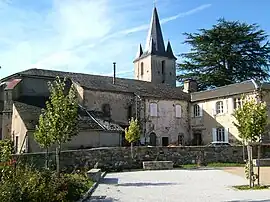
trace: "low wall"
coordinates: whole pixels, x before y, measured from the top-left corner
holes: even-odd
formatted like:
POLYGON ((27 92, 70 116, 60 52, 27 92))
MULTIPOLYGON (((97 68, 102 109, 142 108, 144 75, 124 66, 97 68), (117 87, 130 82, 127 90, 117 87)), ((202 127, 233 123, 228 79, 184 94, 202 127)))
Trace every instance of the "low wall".
MULTIPOLYGON (((188 147, 134 147, 134 159, 130 159, 130 147, 97 148, 93 149, 76 150, 62 151, 60 160, 61 162, 61 167, 70 170, 77 168, 85 168, 87 169, 92 168, 98 161, 98 167, 104 170, 117 170, 137 168, 142 168, 142 162, 155 160, 162 161, 173 161, 175 166, 200 162, 205 164, 214 162, 231 163, 243 163, 243 148, 240 146, 215 148, 213 147, 188 147)), ((26 154, 16 155, 17 159, 19 156, 21 160, 37 167, 43 167, 45 163, 45 153, 30 153, 26 154)), ((262 158, 270 158, 270 146, 262 148, 262 158)), ((49 156, 51 166, 55 166, 55 153, 51 152, 49 156)))

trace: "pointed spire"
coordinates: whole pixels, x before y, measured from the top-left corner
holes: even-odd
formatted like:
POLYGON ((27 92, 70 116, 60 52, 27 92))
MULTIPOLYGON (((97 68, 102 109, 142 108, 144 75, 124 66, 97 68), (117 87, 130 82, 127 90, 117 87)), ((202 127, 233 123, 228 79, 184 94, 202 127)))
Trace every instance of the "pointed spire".
POLYGON ((156 50, 155 52, 155 46, 152 36, 150 39, 149 50, 148 48, 148 53, 153 54, 155 54, 156 50))
POLYGON ((138 53, 137 51, 136 58, 142 57, 141 56, 143 53, 142 47, 140 43, 138 47, 138 53))
POLYGON ((163 39, 162 32, 161 28, 157 11, 156 7, 154 7, 151 21, 149 30, 148 35, 146 42, 145 51, 149 53, 150 45, 153 39, 153 44, 152 44, 155 50, 153 51, 157 54, 160 55, 164 55, 165 51, 164 41, 163 39))
POLYGON ((174 56, 170 42, 169 40, 168 42, 166 50, 166 53, 167 57, 175 59, 178 59, 174 56))

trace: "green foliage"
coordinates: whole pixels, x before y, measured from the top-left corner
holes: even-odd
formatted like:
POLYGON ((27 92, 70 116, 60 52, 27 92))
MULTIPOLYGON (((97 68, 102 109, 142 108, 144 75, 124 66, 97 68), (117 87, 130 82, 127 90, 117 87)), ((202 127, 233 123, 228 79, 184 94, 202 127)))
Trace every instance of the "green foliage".
POLYGON ((0 181, 4 181, 9 178, 12 173, 13 169, 13 166, 15 162, 16 161, 12 159, 12 155, 14 152, 13 143, 11 140, 7 139, 3 140, 0 140, 0 181))
POLYGON ((263 80, 269 78, 270 48, 269 42, 264 43, 267 39, 266 32, 262 30, 255 24, 251 24, 251 25, 237 21, 227 21, 224 19, 219 19, 217 24, 210 29, 199 29, 200 33, 185 33, 187 38, 185 43, 191 46, 191 52, 182 54, 183 62, 178 65, 178 67, 181 73, 178 77, 178 79, 181 83, 184 79, 191 78, 197 80, 199 89, 203 90, 210 87, 217 87, 226 85, 250 79, 254 79, 263 80))
POLYGON ((264 134, 268 121, 267 106, 265 102, 259 102, 254 98, 249 99, 249 101, 245 96, 241 99, 243 100, 243 104, 241 108, 236 109, 233 114, 237 122, 233 122, 236 127, 237 128, 239 133, 239 137, 245 141, 243 142, 255 142, 259 140, 260 136, 264 134))
POLYGON ((39 123, 36 129, 35 136, 36 141, 40 144, 41 147, 46 148, 50 146, 54 143, 60 144, 66 142, 70 140, 72 136, 76 135, 78 131, 77 122, 77 114, 78 106, 76 96, 76 92, 73 84, 67 93, 66 91, 67 87, 66 84, 67 80, 62 81, 58 76, 54 82, 49 82, 50 98, 46 103, 46 108, 42 112, 39 119, 39 123))
POLYGON ((232 186, 235 188, 239 190, 256 190, 269 189, 270 187, 270 186, 264 185, 258 185, 260 186, 257 185, 251 188, 247 185, 240 185, 236 186, 232 186))
POLYGON ((128 123, 130 124, 127 130, 127 127, 125 130, 125 138, 129 143, 133 143, 139 140, 140 138, 140 128, 138 123, 138 119, 134 120, 134 118, 131 118, 131 121, 128 123))
POLYGON ((16 175, 13 171, 13 175, 7 180, 3 182, 0 182, 0 195, 1 201, 10 202, 25 202, 23 201, 32 202, 71 202, 76 201, 81 198, 92 185, 92 181, 88 180, 86 176, 79 174, 62 174, 58 179, 53 172, 47 170, 43 171, 39 171, 34 169, 30 167, 20 166, 17 170, 16 175))

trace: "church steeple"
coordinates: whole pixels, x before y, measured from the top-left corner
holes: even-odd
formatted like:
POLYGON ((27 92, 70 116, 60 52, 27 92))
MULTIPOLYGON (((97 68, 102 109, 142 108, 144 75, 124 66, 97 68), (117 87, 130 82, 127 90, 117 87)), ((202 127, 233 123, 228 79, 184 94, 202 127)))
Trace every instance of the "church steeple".
POLYGON ((151 82, 157 84, 163 84, 161 83, 172 85, 170 86, 175 87, 176 83, 176 67, 175 63, 177 58, 174 56, 170 42, 169 41, 165 50, 165 47, 161 27, 156 7, 154 6, 151 19, 150 25, 149 29, 144 52, 140 44, 138 50, 135 60, 133 62, 135 67, 134 72, 135 79, 151 82))
POLYGON ((155 54, 160 55, 164 55, 165 51, 164 42, 161 28, 157 11, 156 7, 154 7, 151 20, 147 38, 145 48, 145 52, 148 52, 150 47, 150 45, 153 41, 153 46, 155 54))

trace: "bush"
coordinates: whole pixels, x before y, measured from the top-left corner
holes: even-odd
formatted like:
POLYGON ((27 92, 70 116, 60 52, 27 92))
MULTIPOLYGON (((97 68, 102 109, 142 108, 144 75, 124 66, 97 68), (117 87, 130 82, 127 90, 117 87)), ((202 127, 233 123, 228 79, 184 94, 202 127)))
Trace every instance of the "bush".
POLYGON ((0 181, 0 195, 1 201, 10 202, 44 202, 72 202, 77 200, 81 198, 84 193, 91 187, 92 183, 85 175, 79 174, 61 174, 59 179, 54 172, 46 170, 40 171, 34 169, 30 167, 18 166, 16 169, 16 173, 14 172, 9 178, 4 181, 0 181))

